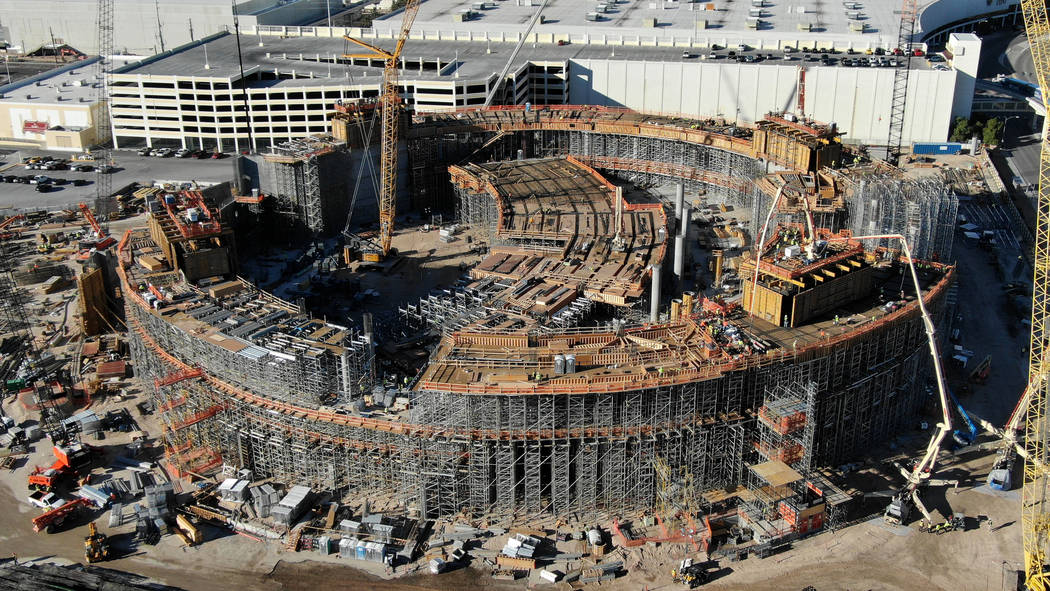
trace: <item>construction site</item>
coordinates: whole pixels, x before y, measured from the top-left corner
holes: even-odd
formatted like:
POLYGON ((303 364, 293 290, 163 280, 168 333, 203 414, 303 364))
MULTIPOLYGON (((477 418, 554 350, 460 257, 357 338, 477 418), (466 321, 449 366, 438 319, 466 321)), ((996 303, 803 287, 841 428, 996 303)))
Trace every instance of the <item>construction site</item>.
MULTIPOLYGON (((393 50, 347 36, 345 58, 383 66, 380 94, 330 105, 327 133, 270 144, 264 153, 236 155, 228 183, 146 179, 115 190, 100 181, 94 207, 16 212, 0 221, 0 491, 21 508, 0 519, 11 558, 0 560, 0 583, 26 589, 37 579, 72 588, 143 588, 151 583, 199 588, 597 588, 913 588, 917 576, 942 589, 1039 589, 1047 570, 1027 529, 1012 527, 1024 494, 1022 528, 1033 524, 1032 488, 1046 476, 1043 447, 1031 433, 1045 403, 1042 278, 1050 216, 1040 207, 1034 233, 1024 224, 987 146, 975 141, 944 156, 906 149, 901 136, 903 104, 895 104, 884 155, 847 141, 837 125, 777 110, 752 123, 588 105, 494 105, 498 82, 479 106, 416 113, 403 107, 398 64, 420 1, 408 1, 393 50), (113 569, 68 565, 63 561, 113 564, 113 569)), ((107 163, 121 156, 104 149, 92 158, 107 163)))

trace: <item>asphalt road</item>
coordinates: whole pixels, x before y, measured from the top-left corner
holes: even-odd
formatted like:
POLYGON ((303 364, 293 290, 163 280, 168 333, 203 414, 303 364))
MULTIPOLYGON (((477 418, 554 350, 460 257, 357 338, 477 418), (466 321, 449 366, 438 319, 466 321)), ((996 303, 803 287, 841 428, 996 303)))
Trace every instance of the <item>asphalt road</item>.
MULTIPOLYGON (((999 74, 1030 82, 1035 80, 1034 67, 1027 36, 1013 30, 982 37, 982 59, 978 75, 980 79, 990 80, 999 74)), ((1032 115, 1017 117, 1007 116, 1000 149, 1016 177, 1020 177, 1023 185, 1036 185, 1038 178, 1040 151, 1040 130, 1032 130, 1032 115)))
POLYGON ((1013 77, 1027 81, 1035 81, 1034 67, 1027 37, 1023 34, 1011 30, 982 37, 982 60, 979 68, 978 77, 982 79, 991 79, 1000 74, 1013 77))
MULTIPOLYGON (((53 178, 64 178, 68 180, 82 178, 92 182, 88 185, 76 188, 70 184, 56 187, 49 193, 38 193, 33 185, 0 183, 0 211, 43 208, 52 209, 68 208, 84 201, 91 203, 96 195, 95 181, 97 172, 46 171, 26 170, 19 162, 23 156, 36 155, 48 153, 56 157, 69 158, 69 153, 29 150, 0 156, 0 175, 32 175, 43 174, 53 178)), ((173 182, 197 181, 209 183, 229 181, 233 178, 233 160, 229 157, 217 160, 209 159, 141 157, 132 151, 119 150, 113 154, 117 169, 111 176, 113 191, 134 182, 149 184, 158 181, 173 182)))

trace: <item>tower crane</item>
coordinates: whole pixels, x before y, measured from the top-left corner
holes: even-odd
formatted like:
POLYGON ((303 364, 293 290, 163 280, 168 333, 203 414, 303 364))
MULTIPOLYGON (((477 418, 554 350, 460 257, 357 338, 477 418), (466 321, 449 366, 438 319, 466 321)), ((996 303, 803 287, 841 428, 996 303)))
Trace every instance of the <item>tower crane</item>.
POLYGON ((374 260, 387 256, 390 251, 396 213, 397 172, 398 164, 398 146, 402 109, 399 85, 399 64, 403 48, 419 9, 420 0, 408 0, 402 14, 401 28, 394 50, 390 52, 360 40, 345 35, 345 40, 369 50, 369 53, 346 54, 343 58, 358 58, 373 59, 380 58, 385 61, 381 96, 381 127, 382 131, 381 154, 381 178, 379 204, 379 221, 380 225, 378 253, 369 253, 374 260))
POLYGON ((911 58, 913 54, 911 43, 914 33, 918 12, 918 0, 903 0, 902 4, 898 34, 898 43, 894 52, 897 56, 892 91, 890 119, 888 133, 888 149, 887 160, 894 165, 898 164, 901 151, 908 90, 911 58))
POLYGON ((100 214, 109 212, 103 210, 103 205, 111 194, 112 182, 110 175, 112 168, 112 155, 110 147, 111 114, 110 91, 111 69, 109 61, 113 51, 114 8, 112 0, 97 0, 97 37, 99 58, 96 65, 98 113, 97 130, 97 148, 94 154, 97 175, 95 183, 96 193, 96 208, 100 214))
MULTIPOLYGON (((1050 470, 1047 465, 1050 443, 1050 421, 1045 377, 1050 369, 1050 362, 1047 358, 1050 314, 1050 144, 1050 138, 1044 132, 1041 142, 1035 240, 1031 333, 1029 351, 1029 400, 1025 432, 1025 459, 1023 477, 1021 519, 1026 584, 1028 589, 1042 591, 1050 589, 1050 470)), ((1050 23, 1045 0, 1020 0, 1038 84, 1044 91, 1042 97, 1044 107, 1050 106, 1050 97, 1046 91, 1050 86, 1050 23)))

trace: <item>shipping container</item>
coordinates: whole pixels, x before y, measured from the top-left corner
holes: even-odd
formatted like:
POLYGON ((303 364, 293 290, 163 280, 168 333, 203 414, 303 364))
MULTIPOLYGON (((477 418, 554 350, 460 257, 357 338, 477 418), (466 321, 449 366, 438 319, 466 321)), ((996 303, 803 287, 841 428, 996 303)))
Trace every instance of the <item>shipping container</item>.
POLYGON ((918 155, 953 154, 960 154, 965 145, 964 143, 950 142, 943 142, 939 143, 915 143, 912 147, 912 153, 918 155))

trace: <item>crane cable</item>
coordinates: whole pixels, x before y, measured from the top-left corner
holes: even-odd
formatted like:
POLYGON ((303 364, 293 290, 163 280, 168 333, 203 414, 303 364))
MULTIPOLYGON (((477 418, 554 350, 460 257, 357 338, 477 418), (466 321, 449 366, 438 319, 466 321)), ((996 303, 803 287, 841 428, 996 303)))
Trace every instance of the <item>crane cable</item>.
MULTIPOLYGON (((379 111, 378 109, 373 109, 372 115, 367 132, 361 117, 356 117, 355 121, 363 144, 363 154, 355 181, 350 203, 348 209, 346 222, 343 231, 344 237, 349 234, 352 219, 362 180, 364 176, 366 166, 372 166, 370 150, 371 141, 379 111)), ((352 59, 347 59, 345 72, 352 85, 356 82, 351 71, 352 59)), ((380 190, 374 174, 370 176, 378 206, 380 190)), ((347 42, 344 40, 344 54, 348 52, 347 42)))
POLYGON ((544 1, 530 20, 525 31, 521 36, 498 77, 489 92, 483 105, 483 109, 491 106, 493 100, 497 92, 502 86, 512 64, 516 57, 535 25, 539 20, 543 10, 548 5, 549 0, 544 1))

